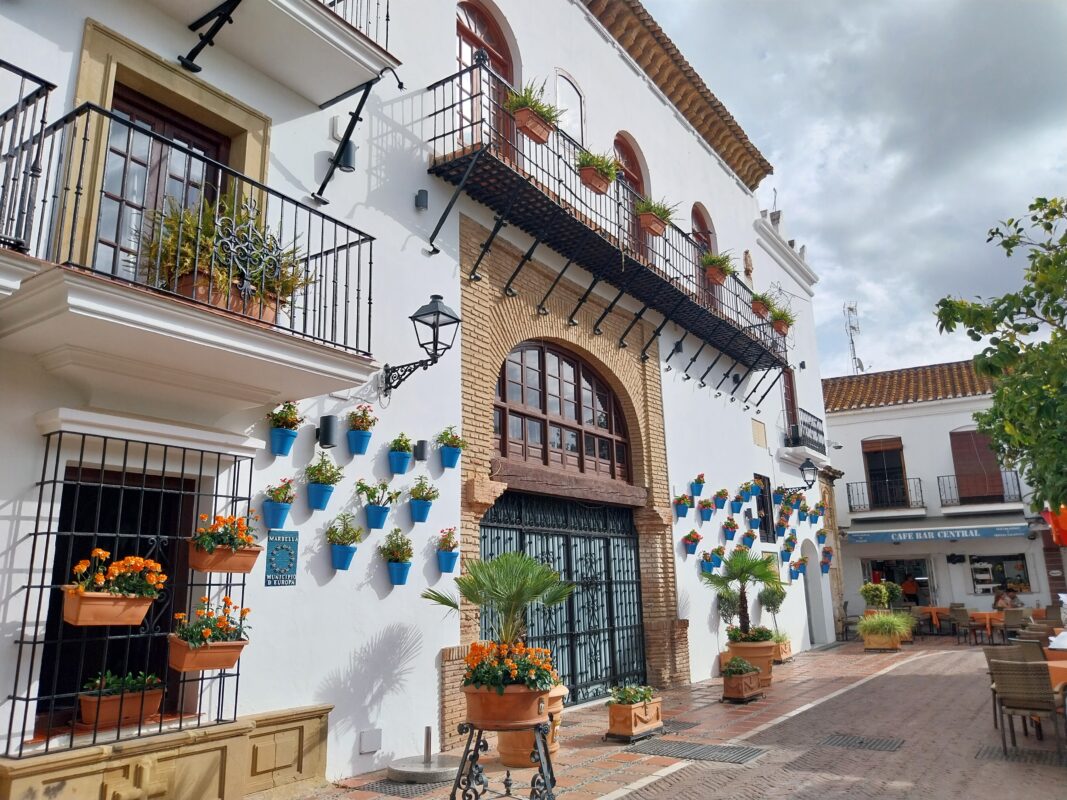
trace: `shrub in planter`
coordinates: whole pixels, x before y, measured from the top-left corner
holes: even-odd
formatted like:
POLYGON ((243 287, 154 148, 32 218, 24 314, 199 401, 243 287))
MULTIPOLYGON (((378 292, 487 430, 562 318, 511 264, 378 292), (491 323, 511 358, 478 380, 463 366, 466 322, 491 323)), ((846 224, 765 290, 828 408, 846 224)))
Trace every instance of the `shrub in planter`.
POLYGON ((326 452, 321 451, 318 460, 305 468, 305 477, 308 483, 307 489, 308 505, 312 510, 324 510, 334 490, 335 485, 343 479, 343 469, 335 463, 326 452))
POLYGON ((413 456, 413 443, 405 433, 401 433, 390 443, 388 456, 391 473, 398 475, 406 473, 410 466, 413 456))
POLYGON ((398 490, 391 490, 387 482, 381 481, 373 485, 359 479, 356 485, 356 493, 364 501, 367 526, 369 530, 383 530, 390 505, 395 502, 401 496, 402 492, 398 490))
MULTIPOLYGON (((463 682, 467 708, 466 720, 476 727, 488 730, 517 730, 548 721, 547 695, 557 681, 549 650, 526 647, 522 641, 526 632, 526 610, 532 605, 556 606, 566 601, 575 586, 559 580, 559 575, 548 566, 523 553, 506 552, 491 560, 470 561, 466 573, 454 579, 461 597, 481 609, 481 619, 491 622, 491 641, 471 643, 466 660, 467 668, 463 682), (515 668, 507 666, 510 659, 515 668)), ((428 588, 421 597, 455 611, 459 612, 459 598, 428 588)))
POLYGON ((901 639, 905 634, 910 633, 910 623, 903 619, 903 615, 888 613, 876 613, 861 617, 856 623, 857 631, 864 641, 865 649, 869 651, 890 650, 899 650, 901 639))
POLYGON ((206 514, 201 514, 199 518, 200 524, 189 544, 188 558, 190 567, 203 572, 248 574, 252 570, 263 548, 255 543, 255 529, 250 526, 246 517, 222 516, 211 518, 206 514))
POLYGON ((455 468, 458 464, 462 451, 468 446, 468 442, 457 433, 454 426, 449 426, 435 436, 435 442, 439 449, 443 468, 455 468))
POLYGON ((883 581, 882 584, 885 588, 887 597, 887 606, 891 607, 901 601, 903 597, 903 591, 899 585, 891 581, 883 581))
POLYGON ((270 438, 271 452, 275 455, 288 456, 296 439, 298 426, 304 421, 304 417, 300 415, 295 403, 287 401, 273 411, 269 412, 266 416, 270 426, 270 438))
POLYGON ((532 81, 524 85, 520 91, 509 91, 503 103, 505 109, 514 116, 518 129, 525 135, 539 144, 545 144, 556 127, 564 111, 544 101, 544 80, 539 87, 532 81))
POLYGON ((432 504, 440 495, 439 489, 429 482, 425 476, 419 476, 409 492, 410 496, 410 508, 412 522, 419 523, 427 521, 432 504))
POLYGON ((413 553, 413 547, 412 540, 402 532, 400 528, 393 528, 383 541, 378 547, 379 553, 387 563, 390 580, 394 586, 406 584, 410 572, 413 553))
POLYGON ((619 164, 614 154, 597 154, 580 149, 576 158, 576 163, 582 183, 596 193, 602 195, 606 193, 617 176, 619 164))
POLYGON ((758 293, 754 292, 751 297, 750 302, 751 308, 754 314, 759 318, 765 320, 769 318, 773 302, 770 296, 765 293, 758 293))
POLYGON ((714 496, 715 508, 720 509, 725 508, 726 503, 730 495, 729 490, 725 488, 723 488, 715 492, 714 496))
POLYGON ((285 526, 288 514, 295 499, 296 493, 292 478, 282 478, 277 485, 269 485, 264 489, 265 499, 262 504, 262 518, 266 529, 279 529, 285 526))
POLYGON ((100 548, 92 548, 89 559, 79 561, 73 568, 74 582, 63 586, 63 620, 69 624, 78 626, 139 625, 168 579, 158 562, 138 556, 129 556, 106 565, 112 554, 100 548))
POLYGON ((732 541, 738 528, 738 524, 733 516, 728 516, 726 520, 723 522, 722 526, 725 537, 727 541, 732 541))
POLYGON ((715 254, 705 251, 700 258, 700 263, 704 270, 708 281, 716 285, 724 285, 728 277, 736 275, 737 270, 729 253, 715 254))
POLYGON ((760 668, 754 665, 744 658, 733 656, 720 668, 723 679, 723 700, 734 702, 747 702, 763 694, 763 689, 760 682, 760 668))
POLYGON ((743 508, 745 500, 742 494, 739 493, 734 495, 734 496, 730 503, 730 508, 731 514, 740 514, 743 508))
POLYGON ((771 319, 772 327, 779 335, 783 336, 787 335, 791 326, 795 324, 796 318, 794 314, 786 308, 775 307, 771 309, 771 319))
POLYGON ((791 641, 786 633, 776 632, 773 637, 775 648, 773 659, 774 663, 779 664, 792 659, 791 641))
POLYGON ((780 611, 786 597, 786 588, 779 583, 775 584, 769 584, 760 590, 757 596, 757 600, 764 611, 771 614, 775 630, 777 634, 777 627, 776 616, 780 611))
POLYGON ((665 200, 655 201, 648 198, 639 198, 635 204, 635 212, 638 216, 638 222, 642 230, 647 234, 654 237, 660 237, 664 235, 667 226, 672 220, 678 204, 670 205, 665 200))
POLYGON ((692 530, 684 536, 682 540, 687 554, 695 554, 698 546, 703 537, 695 530, 692 530))
POLYGON ((673 499, 673 505, 678 518, 683 518, 687 516, 690 507, 692 507, 693 503, 692 497, 688 495, 679 495, 673 499))
POLYGON ((691 496, 696 497, 701 496, 705 483, 705 478, 704 473, 699 473, 690 483, 691 496))
POLYGON ((443 573, 454 573, 459 556, 458 549, 459 545, 455 527, 441 529, 436 544, 436 553, 439 570, 443 573))
POLYGON ((249 608, 238 608, 228 596, 223 596, 221 605, 212 606, 209 596, 200 597, 200 604, 189 618, 184 612, 175 614, 176 630, 167 637, 169 642, 168 663, 171 668, 180 673, 195 671, 233 668, 248 642, 247 632, 249 627, 245 621, 250 612, 249 608))
POLYGON ((326 539, 330 546, 332 567, 336 570, 349 570, 358 545, 363 540, 365 533, 363 528, 354 524, 354 515, 348 512, 341 512, 326 530, 326 539))
POLYGON ((661 698, 655 697, 655 688, 648 686, 627 686, 611 687, 611 697, 607 702, 609 713, 609 727, 605 738, 629 742, 648 737, 662 730, 663 726, 661 707, 661 698))
POLYGON ((714 500, 705 498, 700 500, 697 505, 701 521, 711 521, 714 511, 714 500))
POLYGON ((143 723, 145 719, 158 714, 163 694, 163 683, 157 675, 140 672, 117 676, 108 670, 84 684, 82 693, 78 694, 80 722, 97 730, 143 723))
POLYGON ((859 594, 864 600, 868 609, 883 609, 889 606, 889 598, 885 583, 874 583, 866 582, 859 588, 859 594))
POLYGON ((372 435, 372 431, 378 420, 372 413, 373 409, 370 404, 361 404, 353 411, 348 413, 347 420, 349 427, 347 438, 350 450, 353 455, 361 455, 366 454, 372 435))

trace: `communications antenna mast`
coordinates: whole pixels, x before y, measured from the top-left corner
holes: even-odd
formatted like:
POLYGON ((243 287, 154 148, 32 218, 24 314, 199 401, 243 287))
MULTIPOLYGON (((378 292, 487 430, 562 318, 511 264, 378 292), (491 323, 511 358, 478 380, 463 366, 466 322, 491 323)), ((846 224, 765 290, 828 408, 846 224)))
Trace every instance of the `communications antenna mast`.
POLYGON ((860 329, 858 315, 857 301, 846 302, 843 306, 843 312, 846 322, 846 333, 849 341, 851 368, 851 374, 854 375, 864 372, 865 368, 863 363, 857 354, 855 340, 856 335, 860 333, 860 329))

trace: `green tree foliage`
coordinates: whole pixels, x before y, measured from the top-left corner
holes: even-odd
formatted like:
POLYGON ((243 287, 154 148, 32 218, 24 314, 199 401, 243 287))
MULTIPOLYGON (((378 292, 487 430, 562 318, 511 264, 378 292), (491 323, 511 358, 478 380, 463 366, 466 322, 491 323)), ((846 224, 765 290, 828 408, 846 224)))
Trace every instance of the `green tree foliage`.
POLYGON ((777 569, 771 555, 766 556, 746 549, 736 548, 722 561, 722 574, 708 573, 701 573, 700 578, 719 595, 720 609, 722 605, 724 596, 728 598, 736 596, 738 604, 737 613, 741 632, 748 635, 750 628, 747 590, 749 586, 760 585, 764 586, 777 585, 780 581, 777 569))

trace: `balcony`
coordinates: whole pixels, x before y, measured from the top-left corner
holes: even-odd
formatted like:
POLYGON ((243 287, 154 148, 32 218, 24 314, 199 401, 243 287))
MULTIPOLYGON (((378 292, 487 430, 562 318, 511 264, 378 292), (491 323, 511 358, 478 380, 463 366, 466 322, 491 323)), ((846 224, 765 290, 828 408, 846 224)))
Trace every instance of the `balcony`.
POLYGON ((920 477, 866 482, 851 482, 846 485, 849 510, 854 516, 859 515, 866 518, 875 517, 913 517, 927 515, 920 477))
POLYGON ((802 408, 798 410, 797 423, 789 426, 789 430, 785 438, 785 447, 790 448, 804 447, 826 456, 826 441, 824 431, 823 420, 802 408))
POLYGON ((1011 470, 1002 470, 998 473, 989 475, 969 475, 965 476, 949 475, 938 476, 938 485, 942 511, 947 515, 1023 511, 1021 487, 1017 471, 1011 470))
POLYGON ((182 144, 130 123, 120 115, 86 103, 2 151, 0 206, 4 210, 2 230, 11 249, 0 251, 0 275, 22 274, 14 291, 0 301, 0 347, 34 356, 46 369, 82 388, 90 403, 120 410, 127 404, 143 411, 145 404, 210 425, 227 414, 293 397, 308 397, 363 384, 376 367, 371 358, 372 236, 254 181, 182 144))
MULTIPOLYGON (((232 12, 233 24, 223 26, 214 43, 317 105, 324 105, 377 75, 382 69, 399 67, 400 63, 389 51, 390 0, 244 0, 232 12)), ((202 21, 219 6, 219 0, 148 0, 185 25, 202 21)), ((191 35, 185 47, 193 47, 197 40, 191 35)), ((212 25, 210 21, 195 29, 202 32, 212 25)))
POLYGON ((546 144, 536 144, 518 132, 514 119, 502 106, 511 87, 485 64, 476 64, 428 87, 431 103, 427 129, 433 153, 429 172, 461 188, 469 195, 590 273, 673 321, 744 366, 757 370, 787 366, 785 339, 751 310, 751 289, 733 276, 722 287, 709 284, 699 263, 703 248, 678 227, 669 224, 663 237, 653 237, 640 231, 633 208, 638 196, 621 181, 614 182, 605 194, 597 194, 582 183, 575 160, 582 147, 561 130, 554 130, 546 144))

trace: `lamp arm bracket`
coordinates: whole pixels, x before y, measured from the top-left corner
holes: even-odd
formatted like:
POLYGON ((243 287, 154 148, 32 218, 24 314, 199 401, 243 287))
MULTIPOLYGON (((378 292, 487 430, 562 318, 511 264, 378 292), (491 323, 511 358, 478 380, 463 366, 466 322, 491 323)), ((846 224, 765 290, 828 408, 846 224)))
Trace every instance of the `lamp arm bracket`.
POLYGON ((394 366, 385 365, 382 375, 382 393, 387 396, 391 394, 392 390, 400 386, 406 379, 419 370, 425 370, 436 363, 437 359, 429 358, 394 366))

